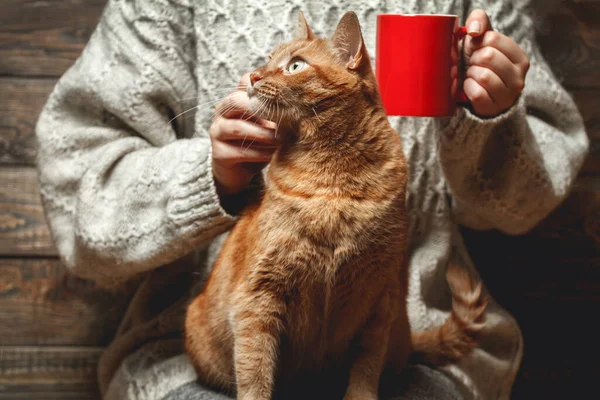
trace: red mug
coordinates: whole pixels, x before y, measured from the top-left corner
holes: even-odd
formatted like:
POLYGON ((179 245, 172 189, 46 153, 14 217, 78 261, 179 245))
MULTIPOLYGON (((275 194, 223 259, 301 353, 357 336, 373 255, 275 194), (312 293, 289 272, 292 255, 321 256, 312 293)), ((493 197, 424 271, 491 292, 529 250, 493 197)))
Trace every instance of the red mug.
POLYGON ((466 35, 466 27, 459 27, 459 17, 454 15, 423 15, 379 14, 377 20, 376 73, 383 104, 388 115, 444 117, 455 115, 457 104, 467 102, 466 97, 460 88, 458 42, 466 35))

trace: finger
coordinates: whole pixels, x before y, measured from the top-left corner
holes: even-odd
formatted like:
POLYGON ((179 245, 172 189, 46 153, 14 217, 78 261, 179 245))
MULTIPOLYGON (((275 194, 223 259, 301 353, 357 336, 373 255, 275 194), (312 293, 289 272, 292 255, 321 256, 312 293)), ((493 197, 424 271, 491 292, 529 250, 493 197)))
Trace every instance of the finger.
POLYGON ((479 41, 473 41, 472 46, 472 53, 484 47, 491 47, 496 49, 503 53, 514 64, 522 65, 528 64, 528 58, 526 54, 514 40, 507 36, 495 31, 488 31, 483 35, 479 41))
POLYGON ((497 74, 507 87, 512 90, 522 90, 524 84, 522 76, 515 65, 500 51, 492 47, 485 47, 474 52, 469 61, 469 64, 490 69, 497 74))
POLYGON ((275 136, 275 130, 267 128, 261 125, 248 121, 240 119, 233 119, 222 117, 214 122, 216 126, 215 131, 214 138, 223 141, 243 140, 249 142, 247 143, 254 142, 271 145, 275 145, 277 142, 275 136))
POLYGON ((230 167, 237 164, 244 163, 264 163, 269 162, 276 149, 272 149, 254 148, 253 147, 247 148, 237 144, 233 144, 226 142, 221 142, 217 141, 213 143, 213 149, 212 156, 214 161, 219 164, 226 167, 230 167))
POLYGON ((259 120, 255 121, 256 123, 265 127, 266 128, 276 130, 277 128, 277 124, 273 121, 262 119, 257 119, 259 120))
POLYGON ((477 9, 471 12, 465 24, 467 28, 467 36, 464 40, 463 52, 467 60, 476 49, 476 45, 482 40, 481 36, 492 29, 491 23, 485 11, 477 9))
POLYGON ((250 116, 253 113, 250 110, 250 101, 245 91, 236 90, 224 98, 215 108, 215 115, 220 115, 231 118, 231 117, 245 113, 250 116))
POLYGON ((276 125, 274 122, 259 118, 256 114, 256 111, 250 108, 250 99, 245 91, 236 90, 224 98, 215 108, 214 114, 217 116, 222 116, 228 118, 240 118, 258 123, 268 128, 275 129, 276 125))
POLYGON ((466 73, 467 77, 475 80, 479 85, 485 89, 498 108, 502 110, 508 109, 512 104, 516 96, 504 83, 496 73, 489 69, 477 66, 470 66, 466 73))
POLYGON ((476 114, 486 117, 490 117, 498 115, 501 111, 491 98, 487 91, 472 78, 467 78, 464 83, 464 91, 471 103, 476 114))
POLYGON ((492 28, 491 22, 486 12, 481 9, 474 9, 470 14, 467 19, 465 26, 467 27, 467 32, 469 36, 476 37, 480 36, 486 32, 493 29, 492 28))
POLYGON ((246 90, 246 87, 249 85, 250 81, 250 72, 246 73, 241 77, 241 78, 238 84, 238 90, 246 90))

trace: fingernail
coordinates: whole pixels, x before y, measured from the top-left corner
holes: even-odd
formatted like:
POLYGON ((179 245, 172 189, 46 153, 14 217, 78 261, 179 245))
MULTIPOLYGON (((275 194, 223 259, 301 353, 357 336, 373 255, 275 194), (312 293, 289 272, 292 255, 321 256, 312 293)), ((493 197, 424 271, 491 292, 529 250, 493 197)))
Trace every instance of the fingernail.
POLYGON ((263 120, 261 121, 264 127, 268 129, 275 130, 277 127, 276 123, 272 121, 267 120, 263 120))
POLYGON ((475 20, 474 19, 468 26, 467 30, 469 34, 474 33, 480 33, 481 29, 481 25, 479 21, 475 20))

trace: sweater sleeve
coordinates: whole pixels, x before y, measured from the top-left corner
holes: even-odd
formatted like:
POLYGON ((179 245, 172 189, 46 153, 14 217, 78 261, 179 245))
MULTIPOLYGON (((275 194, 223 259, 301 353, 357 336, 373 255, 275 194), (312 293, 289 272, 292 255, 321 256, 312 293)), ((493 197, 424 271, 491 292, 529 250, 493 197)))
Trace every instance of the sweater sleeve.
POLYGON ((474 0, 472 8, 483 8, 490 16, 494 29, 512 38, 523 48, 530 58, 530 67, 524 90, 516 104, 503 114, 491 119, 481 119, 464 107, 450 120, 440 121, 441 132, 439 146, 440 161, 449 185, 458 222, 475 229, 498 229, 510 234, 524 233, 532 228, 547 215, 567 196, 587 153, 588 140, 581 117, 573 100, 552 74, 535 43, 534 36, 534 26, 531 19, 523 9, 516 6, 513 1, 474 0))
POLYGON ((38 165, 41 193, 48 221, 61 258, 78 275, 109 285, 180 258, 202 243, 231 227, 235 219, 220 206, 211 171, 211 146, 207 133, 194 130, 193 119, 183 118, 170 122, 171 117, 185 111, 183 100, 196 98, 192 10, 181 0, 110 0, 99 24, 81 56, 59 81, 40 116, 36 129, 39 146, 38 165))

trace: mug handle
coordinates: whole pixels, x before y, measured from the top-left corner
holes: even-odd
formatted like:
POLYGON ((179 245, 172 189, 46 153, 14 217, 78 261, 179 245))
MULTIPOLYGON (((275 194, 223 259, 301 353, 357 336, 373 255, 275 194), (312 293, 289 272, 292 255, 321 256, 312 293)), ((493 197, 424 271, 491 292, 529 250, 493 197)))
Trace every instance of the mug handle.
MULTIPOLYGON (((463 90, 464 79, 462 72, 460 78, 463 78, 463 79, 459 79, 460 83, 457 88, 456 101, 457 105, 470 105, 470 101, 466 95, 463 90)), ((457 43, 464 38, 467 34, 467 26, 461 26, 455 31, 456 39, 457 43)))

